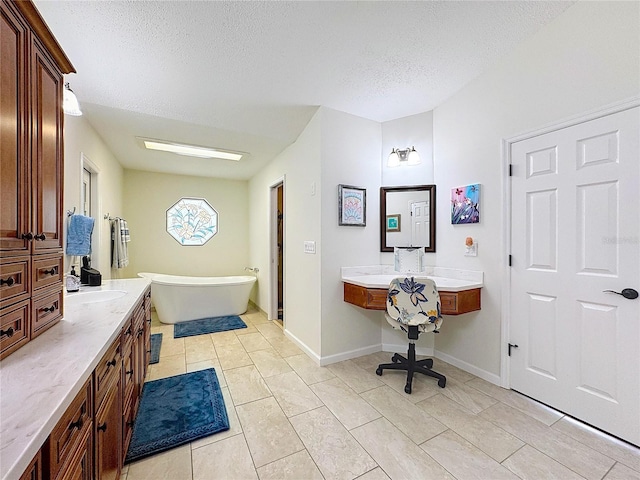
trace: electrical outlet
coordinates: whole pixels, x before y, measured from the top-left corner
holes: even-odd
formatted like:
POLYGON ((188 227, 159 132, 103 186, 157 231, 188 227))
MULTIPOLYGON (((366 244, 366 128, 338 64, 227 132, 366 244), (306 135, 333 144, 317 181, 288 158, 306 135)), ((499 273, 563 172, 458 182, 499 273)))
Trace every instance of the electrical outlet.
POLYGON ((313 254, 317 253, 316 252, 316 248, 315 241, 304 241, 304 253, 313 254))

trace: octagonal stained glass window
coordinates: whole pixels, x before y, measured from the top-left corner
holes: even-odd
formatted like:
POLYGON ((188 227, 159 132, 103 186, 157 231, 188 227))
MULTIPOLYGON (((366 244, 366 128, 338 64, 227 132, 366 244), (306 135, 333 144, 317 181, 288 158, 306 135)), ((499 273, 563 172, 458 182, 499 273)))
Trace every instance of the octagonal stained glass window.
POLYGON ((166 231, 177 241, 182 245, 188 246, 199 245, 203 245, 217 233, 218 229, 218 213, 205 199, 199 198, 189 198, 183 197, 166 211, 166 231))

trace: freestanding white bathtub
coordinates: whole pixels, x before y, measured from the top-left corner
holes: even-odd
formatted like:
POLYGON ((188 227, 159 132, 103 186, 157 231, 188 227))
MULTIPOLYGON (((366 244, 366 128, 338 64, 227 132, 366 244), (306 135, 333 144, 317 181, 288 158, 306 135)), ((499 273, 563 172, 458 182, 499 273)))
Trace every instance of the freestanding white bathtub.
POLYGON ((160 322, 168 324, 172 324, 205 318, 232 315, 238 315, 246 312, 250 293, 256 278, 252 276, 204 277, 179 276, 142 272, 138 276, 151 279, 152 301, 156 309, 160 322))

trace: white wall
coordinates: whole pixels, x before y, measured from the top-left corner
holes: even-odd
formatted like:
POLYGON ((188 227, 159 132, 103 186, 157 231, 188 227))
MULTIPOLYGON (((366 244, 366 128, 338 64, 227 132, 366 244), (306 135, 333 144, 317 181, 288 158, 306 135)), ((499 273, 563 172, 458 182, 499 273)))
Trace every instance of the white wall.
POLYGON ((448 318, 436 339, 436 351, 493 375, 500 374, 502 294, 504 265, 508 253, 502 237, 504 204, 503 189, 504 184, 501 154, 501 140, 638 94, 640 90, 640 2, 578 2, 492 69, 472 82, 434 111, 435 180, 437 184, 437 265, 485 271, 485 286, 482 292, 482 311, 448 318), (471 183, 481 183, 480 224, 452 226, 448 220, 450 188, 471 183), (471 236, 478 241, 478 257, 463 257, 466 236, 471 236))
POLYGON ((131 241, 128 246, 130 264, 122 272, 123 277, 136 277, 138 272, 147 271, 178 275, 211 276, 245 275, 244 267, 249 266, 249 207, 248 182, 244 181, 147 172, 127 169, 124 173, 124 211, 121 216, 127 220, 131 235, 131 241), (183 246, 166 232, 166 211, 183 197, 205 198, 218 214, 218 233, 202 246, 183 246))
MULTIPOLYGON (((99 170, 98 177, 99 181, 100 199, 96 209, 93 237, 97 240, 92 256, 92 266, 100 271, 105 280, 117 275, 116 271, 110 269, 110 237, 109 222, 103 219, 103 214, 108 212, 112 215, 122 215, 122 196, 123 170, 120 164, 84 116, 76 117, 65 115, 64 122, 64 212, 65 218, 67 210, 80 212, 81 158, 83 153, 99 170)), ((65 256, 65 273, 70 270, 71 262, 79 265, 80 258, 65 256)), ((64 239, 66 243, 66 225, 64 231, 64 239)))
POLYGON ((303 241, 315 239, 317 251, 321 251, 320 238, 320 222, 321 196, 320 187, 322 114, 319 109, 296 141, 249 181, 249 239, 251 264, 260 269, 256 302, 263 310, 268 311, 271 291, 269 287, 270 268, 275 268, 276 264, 271 264, 270 245, 270 187, 285 176, 284 265, 284 282, 285 330, 307 348, 307 352, 318 359, 320 355, 320 273, 320 254, 312 255, 303 253, 303 241), (316 185, 316 195, 311 195, 312 184, 316 185))
POLYGON ((365 310, 343 302, 343 285, 340 279, 340 267, 378 264, 379 257, 379 190, 381 174, 380 157, 381 125, 377 122, 321 107, 322 121, 321 149, 322 155, 321 190, 321 237, 319 253, 321 257, 321 351, 323 364, 354 357, 380 350, 382 312, 365 310), (366 227, 338 226, 338 184, 344 184, 366 188, 366 227))
MULTIPOLYGON (((381 170, 381 186, 402 186, 434 184, 433 139, 433 112, 429 111, 423 113, 382 123, 381 170), (414 146, 420 156, 422 163, 416 166, 387 167, 387 158, 393 147, 402 149, 414 146)), ((383 347, 385 351, 406 352, 407 348, 407 338, 404 332, 392 329, 382 318, 381 322, 383 347)), ((421 335, 416 344, 418 354, 432 354, 434 346, 434 335, 421 335)), ((393 253, 386 253, 380 252, 380 240, 376 242, 379 259, 376 263, 390 265, 394 263, 393 253)), ((428 265, 436 265, 436 253, 425 253, 425 260, 428 265)), ((437 229, 442 220, 436 215, 437 229)), ((440 246, 436 243, 437 251, 440 246)))

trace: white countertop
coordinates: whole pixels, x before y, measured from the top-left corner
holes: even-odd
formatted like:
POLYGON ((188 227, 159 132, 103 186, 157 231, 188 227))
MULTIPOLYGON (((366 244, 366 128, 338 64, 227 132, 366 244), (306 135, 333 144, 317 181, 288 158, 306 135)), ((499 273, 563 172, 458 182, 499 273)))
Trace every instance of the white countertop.
POLYGON ((435 281, 437 290, 445 292, 456 292, 483 287, 483 272, 472 271, 453 269, 438 267, 427 267, 422 273, 409 273, 405 274, 393 271, 393 266, 377 265, 376 266, 356 267, 342 267, 341 280, 346 283, 349 283, 367 288, 388 289, 390 283, 392 279, 402 275, 419 277, 417 276, 427 277, 435 281))
MULTIPOLYGON (((110 290, 120 290, 129 292, 122 297, 107 301, 92 303, 65 302, 64 317, 60 322, 32 341, 0 362, 0 479, 5 480, 18 479, 38 451, 111 344, 116 338, 135 305, 150 283, 149 278, 106 280, 101 287, 81 286, 81 292, 110 290)), ((65 292, 65 299, 74 294, 65 292)))

